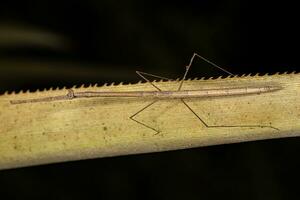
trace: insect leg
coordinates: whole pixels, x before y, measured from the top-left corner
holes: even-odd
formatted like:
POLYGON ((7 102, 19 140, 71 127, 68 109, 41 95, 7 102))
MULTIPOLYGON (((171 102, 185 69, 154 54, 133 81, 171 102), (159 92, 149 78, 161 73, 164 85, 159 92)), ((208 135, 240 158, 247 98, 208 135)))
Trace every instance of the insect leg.
POLYGON ((190 60, 189 64, 186 66, 186 70, 182 79, 179 86, 178 91, 180 91, 182 87, 183 83, 183 81, 184 81, 189 70, 192 65, 195 58, 196 57, 200 58, 201 59, 215 67, 230 75, 234 75, 232 73, 228 71, 214 63, 203 57, 196 53, 194 53, 190 60))
POLYGON ((143 111, 148 108, 156 102, 159 101, 157 100, 159 99, 155 100, 141 109, 131 116, 129 118, 139 124, 146 127, 147 128, 148 128, 156 132, 157 135, 160 131, 146 124, 135 119, 133 118, 143 111))
POLYGON ((197 57, 201 59, 215 67, 230 75, 235 75, 225 69, 212 62, 196 53, 194 53, 192 58, 190 64, 191 65, 193 61, 193 59, 192 61, 193 57, 197 57))
MULTIPOLYGON (((130 115, 130 119, 141 125, 142 125, 156 132, 157 135, 160 131, 150 126, 135 119, 133 118, 136 116, 147 108, 154 104, 154 103, 158 101, 159 100, 154 100, 154 101, 147 105, 131 116, 130 115)), ((136 71, 137 74, 143 79, 150 84, 159 91, 163 91, 148 79, 144 76, 151 76, 157 78, 159 78, 165 80, 172 80, 172 79, 160 76, 154 75, 152 74, 139 71, 136 71)))
POLYGON ((172 80, 172 79, 164 77, 151 74, 139 71, 136 71, 137 74, 143 79, 154 87, 159 91, 161 91, 161 89, 159 88, 153 83, 144 76, 144 75, 151 76, 157 78, 159 78, 165 80, 172 80))
POLYGON ((206 128, 227 128, 225 127, 230 128, 239 127, 256 128, 271 128, 276 130, 280 130, 277 128, 272 126, 264 125, 209 125, 202 119, 200 117, 184 100, 185 99, 181 99, 181 100, 188 109, 199 119, 206 128))

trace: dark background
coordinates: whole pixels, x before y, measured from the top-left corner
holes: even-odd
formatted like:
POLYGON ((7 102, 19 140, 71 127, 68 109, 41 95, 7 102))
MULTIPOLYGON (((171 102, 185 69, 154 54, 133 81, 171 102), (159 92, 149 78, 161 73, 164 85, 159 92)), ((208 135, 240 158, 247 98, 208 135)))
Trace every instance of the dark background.
MULTIPOLYGON (((298 71, 299 25, 299 7, 292 1, 248 1, 228 0, 144 1, 133 0, 121 1, 112 0, 62 1, 22 1, 13 0, 0 2, 0 93, 7 91, 32 90, 95 83, 101 84, 115 82, 136 82, 140 79, 135 75, 135 70, 143 71, 173 78, 181 76, 192 54, 196 52, 222 66, 235 74, 298 71)), ((0 171, 0 196, 15 198, 68 199, 81 199, 94 197, 98 199, 267 199, 289 199, 298 197, 299 164, 298 154, 300 141, 297 137, 199 148, 168 152, 87 160, 8 170, 0 171)), ((207 77, 225 74, 198 60, 192 69, 189 77, 207 77)))

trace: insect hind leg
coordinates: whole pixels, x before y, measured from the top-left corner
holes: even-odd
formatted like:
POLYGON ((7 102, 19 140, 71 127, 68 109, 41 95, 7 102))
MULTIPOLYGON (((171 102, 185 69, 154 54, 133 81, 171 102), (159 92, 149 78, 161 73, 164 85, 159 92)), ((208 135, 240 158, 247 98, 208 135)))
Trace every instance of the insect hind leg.
POLYGON ((201 59, 214 67, 219 69, 228 74, 234 76, 232 75, 235 75, 221 67, 207 59, 196 53, 194 53, 190 60, 189 64, 186 67, 186 69, 182 79, 178 88, 178 91, 180 91, 182 87, 184 81, 186 77, 189 70, 193 63, 195 58, 197 57, 201 59))
POLYGON ((253 128, 270 128, 278 131, 279 129, 275 127, 266 125, 210 125, 203 120, 188 104, 183 100, 185 99, 181 99, 181 100, 186 107, 197 117, 206 128, 233 128, 238 127, 242 128, 240 127, 253 128))

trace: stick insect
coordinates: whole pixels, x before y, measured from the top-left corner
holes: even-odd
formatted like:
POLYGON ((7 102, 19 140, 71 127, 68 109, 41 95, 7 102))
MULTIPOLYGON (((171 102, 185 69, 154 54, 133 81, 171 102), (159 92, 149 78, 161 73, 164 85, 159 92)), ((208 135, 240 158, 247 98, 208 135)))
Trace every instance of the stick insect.
POLYGON ((77 98, 105 97, 133 97, 150 98, 154 100, 129 117, 129 119, 153 131, 157 134, 161 132, 161 131, 146 124, 136 119, 137 115, 144 111, 160 100, 163 99, 179 99, 192 114, 207 128, 233 128, 237 127, 244 128, 269 128, 279 130, 278 128, 268 125, 210 125, 201 118, 184 99, 196 98, 213 97, 218 97, 240 95, 260 94, 263 93, 276 91, 282 89, 282 87, 277 85, 270 85, 245 87, 237 87, 214 89, 188 90, 182 90, 182 87, 188 73, 193 63, 195 58, 197 57, 203 60, 214 67, 219 69, 228 74, 232 76, 235 75, 230 72, 226 70, 205 58, 196 53, 194 53, 185 69, 183 77, 179 83, 178 89, 174 91, 163 91, 148 79, 145 76, 149 76, 162 79, 163 80, 172 80, 172 79, 147 73, 139 71, 136 71, 137 75, 150 84, 157 90, 155 91, 142 91, 120 92, 101 92, 97 91, 75 92, 70 88, 67 95, 31 99, 19 100, 10 100, 11 104, 33 103, 36 102, 46 102, 60 100, 69 100, 77 98))

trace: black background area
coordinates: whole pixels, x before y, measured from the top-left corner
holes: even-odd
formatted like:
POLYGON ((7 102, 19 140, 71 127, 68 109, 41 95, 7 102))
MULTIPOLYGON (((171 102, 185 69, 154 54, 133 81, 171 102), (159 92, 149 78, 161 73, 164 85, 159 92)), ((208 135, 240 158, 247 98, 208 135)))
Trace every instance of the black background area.
MULTIPOLYGON (((298 50, 299 42, 299 8, 294 1, 241 1, 233 0, 139 1, 135 0, 121 1, 111 0, 61 1, 21 1, 13 0, 0 2, 0 93, 7 91, 31 90, 96 83, 101 84, 113 82, 137 82, 136 70, 174 78, 181 77, 185 67, 194 51, 236 74, 261 73, 272 73, 299 70, 298 50)), ((299 147, 299 138, 272 140, 206 147, 177 151, 70 162, 32 167, 0 171, 0 185, 1 197, 29 199, 82 199, 86 198, 109 199, 276 199, 298 198, 299 162, 297 158, 299 147)), ((225 74, 197 59, 188 77, 217 76, 225 74)))

